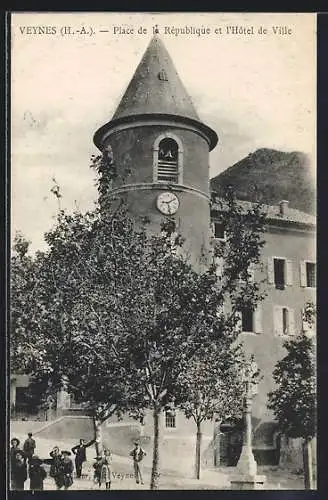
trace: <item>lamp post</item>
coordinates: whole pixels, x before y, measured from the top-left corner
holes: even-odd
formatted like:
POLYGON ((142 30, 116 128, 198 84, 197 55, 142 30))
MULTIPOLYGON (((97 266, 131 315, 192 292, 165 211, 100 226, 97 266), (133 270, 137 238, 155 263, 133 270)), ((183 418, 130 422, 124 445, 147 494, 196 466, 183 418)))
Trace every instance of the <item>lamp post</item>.
POLYGON ((242 474, 253 476, 257 475, 257 464, 254 457, 252 449, 252 424, 251 420, 252 412, 252 402, 255 391, 254 385, 251 381, 252 374, 251 374, 249 369, 245 369, 244 386, 245 390, 244 394, 243 417, 244 422, 243 443, 241 454, 237 466, 237 471, 242 474))
POLYGON ((236 467, 236 474, 231 480, 231 485, 232 489, 247 490, 263 489, 266 477, 262 475, 257 475, 257 464, 254 457, 252 449, 252 424, 251 420, 252 414, 252 406, 253 398, 257 393, 257 384, 254 380, 254 376, 258 372, 256 362, 250 361, 247 365, 243 375, 244 383, 244 394, 243 417, 244 422, 243 443, 241 454, 236 467))

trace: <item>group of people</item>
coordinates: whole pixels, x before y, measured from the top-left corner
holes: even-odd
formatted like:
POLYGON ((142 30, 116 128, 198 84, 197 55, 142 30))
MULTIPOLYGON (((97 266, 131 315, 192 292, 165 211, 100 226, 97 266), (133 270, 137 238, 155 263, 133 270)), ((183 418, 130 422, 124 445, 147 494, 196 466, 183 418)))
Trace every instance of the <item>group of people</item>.
MULTIPOLYGON (((35 491, 39 491, 43 490, 43 482, 47 475, 46 471, 43 466, 43 461, 34 453, 36 446, 35 440, 32 437, 32 433, 28 433, 28 438, 24 443, 22 451, 19 447, 20 441, 16 438, 11 439, 10 460, 11 490, 24 490, 24 484, 28 476, 30 480, 30 490, 35 491)), ((73 474, 74 468, 72 459, 70 458, 71 452, 67 450, 60 451, 59 447, 55 446, 50 453, 51 461, 49 475, 54 479, 57 490, 64 488, 66 490, 73 485, 73 474)), ((94 483, 101 487, 104 483, 106 490, 110 490, 112 478, 112 458, 110 449, 105 449, 103 456, 97 456, 93 465, 94 473, 94 483)), ((133 460, 134 472, 136 483, 144 484, 142 474, 141 463, 146 454, 138 442, 135 442, 135 448, 129 453, 133 460)), ((75 456, 75 461, 76 477, 81 479, 83 463, 86 461, 86 445, 84 440, 80 438, 80 443, 72 448, 72 452, 75 456)))
MULTIPOLYGON (((100 488, 102 484, 105 484, 106 490, 109 490, 111 486, 111 479, 112 473, 111 466, 112 462, 111 451, 108 449, 104 449, 104 457, 100 456, 96 456, 96 462, 93 466, 94 470, 94 482, 99 485, 100 488)), ((135 479, 137 484, 144 484, 143 480, 142 469, 141 463, 146 455, 146 452, 143 450, 138 442, 134 442, 135 446, 133 450, 128 454, 133 458, 134 472, 135 479)))
POLYGON ((32 433, 28 433, 28 437, 23 444, 23 449, 19 448, 20 442, 16 437, 11 440, 10 459, 10 467, 11 489, 14 490, 24 490, 24 485, 29 475, 30 483, 30 490, 35 491, 43 490, 43 482, 46 476, 46 472, 42 465, 42 460, 36 455, 34 453, 36 447, 36 443, 32 436, 32 433))

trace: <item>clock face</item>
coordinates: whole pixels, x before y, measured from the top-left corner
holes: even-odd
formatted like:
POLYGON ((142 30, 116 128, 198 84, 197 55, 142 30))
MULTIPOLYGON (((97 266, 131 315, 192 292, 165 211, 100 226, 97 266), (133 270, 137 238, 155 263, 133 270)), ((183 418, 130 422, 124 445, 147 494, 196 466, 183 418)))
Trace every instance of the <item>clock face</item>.
POLYGON ((156 205, 159 211, 160 210, 163 214, 168 215, 172 215, 176 213, 179 207, 179 200, 177 196, 172 192, 164 192, 160 194, 159 194, 157 198, 156 205))

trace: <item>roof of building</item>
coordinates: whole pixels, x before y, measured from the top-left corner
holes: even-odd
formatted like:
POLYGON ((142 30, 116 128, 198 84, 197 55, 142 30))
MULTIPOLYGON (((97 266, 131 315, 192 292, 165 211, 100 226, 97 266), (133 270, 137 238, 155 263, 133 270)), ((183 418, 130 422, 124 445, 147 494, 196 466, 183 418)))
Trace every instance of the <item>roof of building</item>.
POLYGON ((150 42, 132 78, 120 103, 112 119, 115 120, 122 117, 143 114, 163 113, 182 116, 196 120, 199 120, 197 112, 182 82, 164 45, 156 34, 150 42))
POLYGON ((182 120, 200 130, 208 140, 210 151, 216 146, 218 140, 217 133, 200 120, 192 101, 181 80, 165 47, 156 34, 150 42, 124 94, 118 107, 111 120, 97 130, 94 136, 94 142, 101 150, 103 145, 103 139, 111 129, 128 122, 132 123, 139 119, 153 119, 161 121, 169 119, 176 122, 182 120))
MULTIPOLYGON (((272 205, 260 204, 260 205, 268 220, 272 222, 277 222, 294 223, 303 225, 314 226, 316 225, 316 217, 312 215, 293 208, 288 207, 288 203, 285 202, 283 213, 281 213, 279 205, 272 205)), ((227 202, 222 198, 216 198, 212 206, 212 211, 217 211, 219 212, 228 208, 227 202)), ((242 200, 238 200, 238 204, 245 212, 251 209, 256 205, 256 203, 242 200)))

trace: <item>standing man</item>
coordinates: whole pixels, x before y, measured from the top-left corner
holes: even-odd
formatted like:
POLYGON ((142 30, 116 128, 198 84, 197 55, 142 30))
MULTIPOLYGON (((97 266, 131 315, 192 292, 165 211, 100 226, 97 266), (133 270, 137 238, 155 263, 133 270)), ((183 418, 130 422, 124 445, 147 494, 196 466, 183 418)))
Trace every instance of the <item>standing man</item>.
POLYGON ((141 463, 146 453, 140 446, 138 442, 135 442, 135 448, 130 452, 130 456, 133 458, 134 472, 136 483, 139 484, 139 482, 144 485, 142 474, 142 470, 141 463))
POLYGON ((32 438, 32 434, 30 431, 28 434, 28 437, 25 441, 23 445, 23 450, 27 461, 30 462, 31 458, 34 454, 34 451, 36 447, 36 443, 34 439, 32 438))
POLYGON ((86 445, 84 439, 80 439, 80 443, 74 447, 73 446, 72 451, 75 456, 75 460, 76 476, 77 478, 81 478, 82 468, 83 463, 86 461, 86 445))

